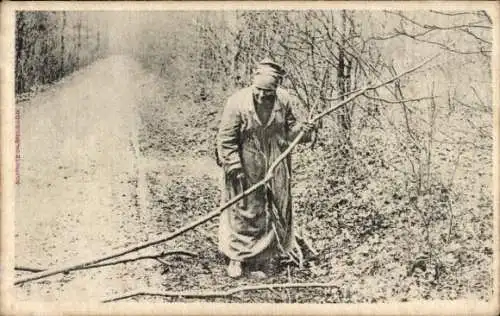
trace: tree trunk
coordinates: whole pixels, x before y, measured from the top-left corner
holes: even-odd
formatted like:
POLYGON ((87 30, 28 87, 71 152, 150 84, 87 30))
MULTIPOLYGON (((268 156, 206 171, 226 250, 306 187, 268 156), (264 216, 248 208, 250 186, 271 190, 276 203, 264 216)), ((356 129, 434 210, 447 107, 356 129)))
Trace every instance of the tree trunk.
MULTIPOLYGON (((346 10, 342 10, 340 26, 340 32, 342 36, 339 47, 338 67, 337 76, 337 87, 340 95, 344 95, 349 92, 350 86, 350 79, 351 73, 350 68, 351 66, 345 51, 347 43, 347 37, 349 26, 348 28, 347 14, 346 10)), ((347 106, 342 108, 337 116, 341 131, 343 147, 341 152, 347 153, 348 146, 345 146, 350 142, 351 120, 351 106, 347 106)), ((340 98, 344 101, 345 96, 340 98)))
POLYGON ((73 68, 74 71, 75 67, 77 70, 80 66, 80 62, 81 46, 81 33, 82 21, 80 13, 79 14, 78 18, 77 31, 78 29, 77 36, 77 40, 76 59, 76 64, 73 68))
POLYGON ((61 60, 60 66, 59 77, 63 77, 65 73, 65 37, 66 17, 66 12, 62 11, 62 22, 60 40, 61 38, 61 51, 60 62, 61 60))
POLYGON ((16 30, 17 30, 15 39, 16 43, 16 53, 15 76, 15 84, 16 82, 15 91, 16 94, 24 92, 24 72, 23 65, 24 61, 23 57, 24 45, 24 15, 22 11, 18 11, 16 18, 16 30))

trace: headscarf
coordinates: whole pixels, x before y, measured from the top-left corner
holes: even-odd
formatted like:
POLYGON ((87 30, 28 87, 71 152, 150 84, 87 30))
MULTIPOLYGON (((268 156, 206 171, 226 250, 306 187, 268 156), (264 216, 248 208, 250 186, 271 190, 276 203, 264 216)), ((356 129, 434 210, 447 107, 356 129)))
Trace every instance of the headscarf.
POLYGON ((268 58, 266 58, 259 63, 256 68, 253 80, 253 84, 257 87, 263 89, 271 90, 275 90, 281 82, 283 77, 285 73, 283 69, 280 65, 268 58))

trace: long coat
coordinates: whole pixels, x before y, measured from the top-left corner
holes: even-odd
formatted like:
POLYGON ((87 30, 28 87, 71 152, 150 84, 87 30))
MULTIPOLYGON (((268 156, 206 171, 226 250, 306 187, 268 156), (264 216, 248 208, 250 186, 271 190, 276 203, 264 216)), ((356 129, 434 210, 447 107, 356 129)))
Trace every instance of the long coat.
MULTIPOLYGON (((269 167, 288 146, 289 142, 298 134, 299 128, 292 110, 295 100, 289 93, 278 87, 273 109, 267 122, 261 122, 255 109, 251 86, 238 91, 228 99, 222 115, 217 138, 217 149, 224 172, 222 192, 222 204, 247 188, 263 179, 269 167), (236 168, 242 168, 245 175, 245 183, 228 177, 228 172, 236 168)), ((289 156, 276 167, 273 178, 266 186, 262 186, 235 205, 223 211, 220 217, 219 234, 219 250, 232 260, 244 261, 251 259, 264 259, 282 250, 289 251, 295 244, 291 197, 291 157, 289 156)), ((307 141, 310 135, 306 135, 302 140, 307 141)))

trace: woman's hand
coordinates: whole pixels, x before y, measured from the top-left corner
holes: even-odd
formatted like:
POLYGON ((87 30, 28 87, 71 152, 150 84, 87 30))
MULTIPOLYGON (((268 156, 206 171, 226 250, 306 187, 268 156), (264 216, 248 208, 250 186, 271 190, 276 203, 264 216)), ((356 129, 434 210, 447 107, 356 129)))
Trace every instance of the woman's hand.
POLYGON ((317 130, 316 124, 309 122, 302 122, 300 126, 300 129, 305 132, 304 133, 308 134, 312 133, 312 132, 317 130))
MULTIPOLYGON (((227 174, 228 178, 231 183, 232 197, 236 196, 243 193, 245 191, 246 187, 246 181, 245 174, 242 168, 236 168, 232 170, 230 170, 227 174)), ((243 197, 237 204, 239 208, 243 208, 243 209, 247 207, 247 204, 246 197, 243 197)))
POLYGON ((244 180, 245 176, 245 174, 242 168, 237 168, 230 170, 227 175, 230 179, 237 180, 241 182, 244 180))

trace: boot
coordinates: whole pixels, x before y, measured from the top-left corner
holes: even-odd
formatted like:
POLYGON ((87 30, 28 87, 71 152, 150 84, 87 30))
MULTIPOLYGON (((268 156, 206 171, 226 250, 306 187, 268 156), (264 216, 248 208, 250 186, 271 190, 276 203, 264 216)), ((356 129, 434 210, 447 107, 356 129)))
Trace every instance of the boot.
POLYGON ((230 277, 233 278, 239 278, 242 274, 242 265, 240 261, 232 260, 231 260, 227 268, 227 272, 230 277))

